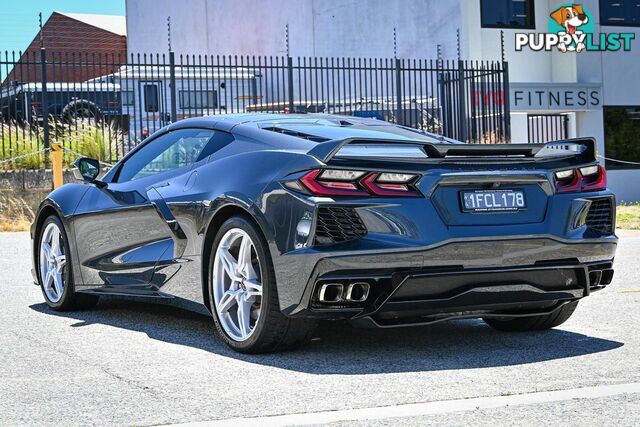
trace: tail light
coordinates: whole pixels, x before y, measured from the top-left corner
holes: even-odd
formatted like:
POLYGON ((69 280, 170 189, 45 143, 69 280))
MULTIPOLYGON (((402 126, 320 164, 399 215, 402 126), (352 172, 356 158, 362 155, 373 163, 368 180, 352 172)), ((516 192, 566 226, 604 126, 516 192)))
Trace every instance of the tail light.
POLYGON ((607 184, 606 171, 603 166, 597 165, 565 170, 555 172, 554 175, 557 193, 562 193, 586 191, 595 191, 604 190, 607 184))
POLYGON ((346 196, 367 195, 368 193, 359 187, 356 180, 346 180, 334 178, 322 178, 323 170, 317 169, 319 170, 313 170, 301 177, 300 181, 306 189, 315 195, 326 196, 346 196))
POLYGON ((585 167, 579 169, 579 172, 582 177, 582 191, 595 191, 602 190, 606 189, 607 184, 607 180, 606 171, 603 166, 597 165, 595 166, 585 167))
POLYGON ((573 192, 580 191, 581 187, 580 178, 577 169, 572 169, 570 170, 565 170, 556 172, 555 175, 556 190, 560 193, 573 192))
POLYGON ((297 181, 290 181, 284 184, 289 188, 319 196, 366 196, 405 197, 421 197, 421 193, 414 186, 419 176, 414 174, 374 172, 324 169, 316 169, 307 173, 297 181))
POLYGON ((372 194, 380 196, 390 196, 394 197, 399 195, 405 197, 417 196, 420 194, 412 188, 408 183, 414 180, 416 176, 408 174, 393 174, 372 172, 365 177, 360 183, 372 194))
POLYGON ((32 114, 40 114, 42 110, 42 103, 40 102, 31 102, 32 114))

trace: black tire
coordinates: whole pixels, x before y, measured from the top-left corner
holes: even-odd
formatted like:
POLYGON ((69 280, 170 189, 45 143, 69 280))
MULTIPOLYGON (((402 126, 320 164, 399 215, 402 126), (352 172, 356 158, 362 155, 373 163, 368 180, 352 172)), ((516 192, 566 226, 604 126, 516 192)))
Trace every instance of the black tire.
POLYGON ((564 305, 557 310, 550 314, 544 315, 540 315, 512 318, 485 318, 483 319, 488 325, 497 330, 511 332, 519 332, 545 330, 561 325, 570 318, 578 305, 578 301, 573 301, 564 305))
POLYGON ((208 285, 209 301, 214 322, 217 333, 228 346, 237 352, 246 353, 262 353, 295 349, 306 343, 314 330, 317 322, 311 319, 289 318, 280 311, 275 275, 273 265, 266 240, 257 226, 248 218, 241 216, 235 216, 228 219, 218 230, 212 246, 209 251, 208 285), (246 232, 253 242, 256 253, 260 261, 260 272, 262 284, 262 293, 260 315, 252 333, 245 341, 236 341, 227 334, 221 325, 215 305, 212 276, 215 254, 221 240, 225 233, 234 228, 239 228, 246 232))
POLYGON ((96 104, 87 100, 73 100, 62 109, 62 115, 66 121, 71 122, 80 119, 84 119, 92 121, 98 121, 102 119, 102 112, 96 104))
POLYGON ((73 267, 68 240, 65 229, 59 218, 55 215, 51 215, 45 219, 40 229, 40 233, 37 238, 36 261, 36 270, 38 283, 40 286, 46 304, 51 308, 57 311, 67 311, 93 308, 98 302, 99 296, 75 292, 73 276, 73 267), (45 230, 50 223, 55 223, 59 228, 65 255, 65 265, 63 273, 63 280, 64 286, 62 296, 59 301, 54 302, 49 299, 45 291, 44 286, 40 272, 40 250, 43 234, 45 230))

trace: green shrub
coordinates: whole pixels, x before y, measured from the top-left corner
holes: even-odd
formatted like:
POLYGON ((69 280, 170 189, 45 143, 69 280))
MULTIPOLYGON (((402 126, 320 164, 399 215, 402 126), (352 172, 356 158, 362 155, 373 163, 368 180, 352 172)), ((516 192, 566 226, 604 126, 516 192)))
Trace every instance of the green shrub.
MULTIPOLYGON (((51 143, 58 142, 66 149, 72 151, 65 151, 63 157, 64 167, 71 167, 76 159, 81 155, 97 159, 106 162, 116 161, 122 154, 122 150, 115 150, 123 141, 123 132, 116 127, 106 124, 81 121, 69 124, 57 123, 51 119, 50 139, 51 143)), ((37 169, 45 167, 46 157, 44 153, 38 153, 43 147, 42 129, 38 126, 12 124, 2 124, 0 142, 5 150, 0 152, 0 162, 6 160, 21 156, 27 156, 8 162, 0 163, 0 169, 37 169)))
POLYGON ((0 163, 0 167, 7 169, 11 168, 24 169, 36 169, 42 167, 45 158, 44 153, 37 153, 42 147, 42 138, 38 128, 32 127, 22 127, 3 124, 0 130, 0 141, 2 152, 0 152, 0 161, 17 157, 21 157, 14 161, 7 163, 0 163))

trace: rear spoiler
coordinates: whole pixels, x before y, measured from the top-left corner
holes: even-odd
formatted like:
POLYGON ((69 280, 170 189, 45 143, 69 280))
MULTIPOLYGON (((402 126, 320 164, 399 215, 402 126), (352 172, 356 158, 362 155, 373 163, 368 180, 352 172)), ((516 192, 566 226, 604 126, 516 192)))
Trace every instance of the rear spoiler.
MULTIPOLYGON (((440 143, 434 143, 422 141, 355 138, 348 138, 341 140, 332 140, 319 143, 307 153, 324 163, 328 162, 339 153, 341 149, 347 145, 369 145, 376 144, 406 146, 419 146, 426 155, 425 160, 439 161, 456 159, 463 160, 473 159, 479 161, 484 158, 488 160, 495 159, 520 161, 527 159, 534 161, 540 161, 574 157, 581 162, 591 162, 596 160, 596 141, 592 138, 579 138, 562 140, 545 143, 490 144, 440 143)), ((361 156, 354 156, 360 158, 368 158, 365 153, 361 156)))

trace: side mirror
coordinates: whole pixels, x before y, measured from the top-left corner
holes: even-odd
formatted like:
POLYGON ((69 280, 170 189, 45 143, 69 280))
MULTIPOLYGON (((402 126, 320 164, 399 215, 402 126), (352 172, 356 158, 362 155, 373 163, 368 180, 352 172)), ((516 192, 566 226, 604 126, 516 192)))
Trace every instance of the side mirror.
POLYGON ((77 169, 78 174, 80 175, 78 178, 90 183, 99 184, 103 184, 102 182, 97 180, 97 178, 100 172, 100 164, 98 160, 86 157, 83 157, 76 160, 74 164, 77 169))

